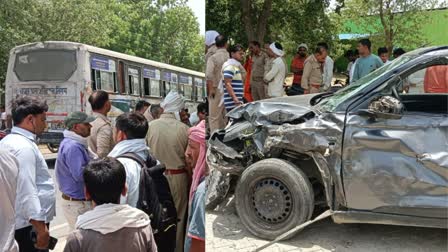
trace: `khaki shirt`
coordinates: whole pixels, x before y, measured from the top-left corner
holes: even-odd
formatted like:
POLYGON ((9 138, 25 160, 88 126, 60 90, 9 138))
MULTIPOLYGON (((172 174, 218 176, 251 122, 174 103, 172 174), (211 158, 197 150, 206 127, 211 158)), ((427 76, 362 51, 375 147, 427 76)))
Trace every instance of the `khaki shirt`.
POLYGON ((214 83, 213 84, 214 87, 218 87, 219 83, 222 78, 222 67, 225 62, 229 59, 229 54, 225 48, 220 48, 208 59, 206 67, 206 80, 210 80, 214 83))
POLYGON ((302 88, 306 89, 310 89, 310 85, 321 85, 323 80, 322 78, 323 72, 323 68, 322 64, 318 62, 314 55, 311 55, 305 60, 303 73, 301 83, 302 88))
POLYGON ((209 58, 213 55, 215 54, 218 49, 214 43, 210 48, 209 47, 205 56, 205 63, 207 63, 209 58))
POLYGON ((263 82, 263 78, 265 74, 265 68, 266 64, 269 64, 269 59, 268 55, 264 52, 260 50, 260 54, 258 56, 253 54, 252 58, 253 62, 252 64, 251 77, 251 81, 258 82, 263 82))
POLYGON ((150 108, 152 107, 148 107, 147 109, 143 114, 146 119, 147 119, 148 123, 154 120, 154 119, 150 111, 150 108))
POLYGON ((97 119, 91 123, 92 127, 90 136, 88 142, 89 148, 101 158, 106 157, 113 148, 115 144, 114 145, 112 126, 111 121, 105 116, 101 114, 94 112, 93 114, 97 119))
POLYGON ((153 121, 149 124, 148 133, 146 137, 146 142, 155 158, 165 165, 167 169, 181 169, 185 168, 185 153, 188 143, 188 126, 176 119, 174 113, 163 113, 159 119, 153 121))

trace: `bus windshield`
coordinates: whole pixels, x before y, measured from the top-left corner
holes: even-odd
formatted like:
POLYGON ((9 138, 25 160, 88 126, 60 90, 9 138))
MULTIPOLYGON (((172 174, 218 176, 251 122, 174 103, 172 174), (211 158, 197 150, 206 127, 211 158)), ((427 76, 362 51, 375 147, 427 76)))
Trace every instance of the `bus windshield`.
POLYGON ((14 71, 20 81, 67 81, 73 74, 77 68, 76 57, 76 50, 55 50, 41 49, 25 52, 17 53, 14 67, 14 71))

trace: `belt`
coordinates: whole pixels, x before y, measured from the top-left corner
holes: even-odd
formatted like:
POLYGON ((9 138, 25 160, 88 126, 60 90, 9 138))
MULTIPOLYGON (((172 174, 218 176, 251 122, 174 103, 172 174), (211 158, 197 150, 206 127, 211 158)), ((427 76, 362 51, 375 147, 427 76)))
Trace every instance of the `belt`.
POLYGON ((320 88, 321 85, 319 84, 310 84, 310 86, 316 88, 320 88))
POLYGON ((62 198, 69 201, 87 201, 84 199, 76 199, 68 196, 64 194, 62 194, 62 198))
POLYGON ((188 172, 184 169, 166 169, 165 172, 166 175, 173 175, 182 174, 188 172))

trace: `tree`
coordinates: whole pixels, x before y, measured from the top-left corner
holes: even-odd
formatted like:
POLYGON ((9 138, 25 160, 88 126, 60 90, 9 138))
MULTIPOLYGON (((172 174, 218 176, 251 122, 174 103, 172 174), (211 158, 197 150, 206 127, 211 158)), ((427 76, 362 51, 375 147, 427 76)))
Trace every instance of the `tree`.
POLYGON ((200 71, 204 69, 203 54, 203 39, 199 33, 199 25, 191 9, 186 6, 186 0, 44 0, 10 0, 2 2, 0 10, 0 94, 4 83, 7 67, 9 52, 15 46, 27 43, 51 40, 60 40, 84 43, 175 65, 200 71))
POLYGON ((436 7, 437 0, 345 0, 346 8, 341 11, 342 15, 351 21, 354 25, 349 28, 345 27, 345 30, 349 32, 357 32, 362 31, 369 34, 371 38, 379 44, 385 45, 390 52, 395 45, 406 45, 409 49, 418 47, 427 43, 422 32, 422 26, 429 18, 429 12, 425 11, 436 7))

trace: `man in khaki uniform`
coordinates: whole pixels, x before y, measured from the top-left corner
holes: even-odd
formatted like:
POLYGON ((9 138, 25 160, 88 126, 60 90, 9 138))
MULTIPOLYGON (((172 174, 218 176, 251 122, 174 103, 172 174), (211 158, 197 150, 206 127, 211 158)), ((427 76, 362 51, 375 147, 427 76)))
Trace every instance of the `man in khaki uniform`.
POLYGON ((263 77, 264 79, 265 69, 266 65, 269 64, 269 56, 265 52, 261 50, 259 42, 255 41, 252 41, 249 46, 249 50, 253 53, 252 60, 253 60, 252 67, 251 78, 250 82, 251 94, 254 101, 265 99, 267 91, 266 92, 267 83, 264 82, 263 77))
POLYGON ((107 92, 101 90, 97 90, 89 98, 89 102, 91 105, 93 111, 93 115, 97 118, 90 124, 92 125, 91 132, 88 142, 89 148, 101 158, 106 157, 113 148, 114 146, 113 134, 111 122, 107 117, 107 113, 111 110, 111 103, 107 92))
POLYGON ((178 222, 176 240, 176 251, 181 252, 183 249, 185 226, 185 219, 188 206, 188 189, 189 179, 188 174, 185 168, 185 153, 188 143, 188 126, 176 119, 175 114, 181 110, 184 106, 184 100, 178 93, 171 91, 161 104, 164 111, 160 118, 149 123, 148 133, 146 137, 146 142, 155 158, 167 167, 165 173, 167 178, 180 222, 178 222))
POLYGON ((215 43, 215 40, 218 35, 219 37, 219 33, 213 30, 209 31, 206 31, 205 38, 206 36, 205 41, 206 49, 205 62, 207 63, 208 60, 218 49, 215 43))
POLYGON ((222 67, 225 62, 229 59, 229 54, 227 51, 227 39, 224 35, 220 35, 216 37, 216 45, 218 49, 212 56, 208 59, 206 67, 206 75, 208 96, 209 106, 209 121, 210 133, 218 129, 221 129, 225 127, 225 119, 224 121, 225 113, 224 104, 220 104, 223 94, 219 87, 222 83, 222 67))
POLYGON ((323 82, 323 74, 325 61, 327 54, 327 50, 322 46, 318 46, 315 50, 313 55, 310 56, 305 60, 303 73, 301 83, 302 88, 305 90, 305 94, 310 93, 320 93, 320 88, 323 82))

